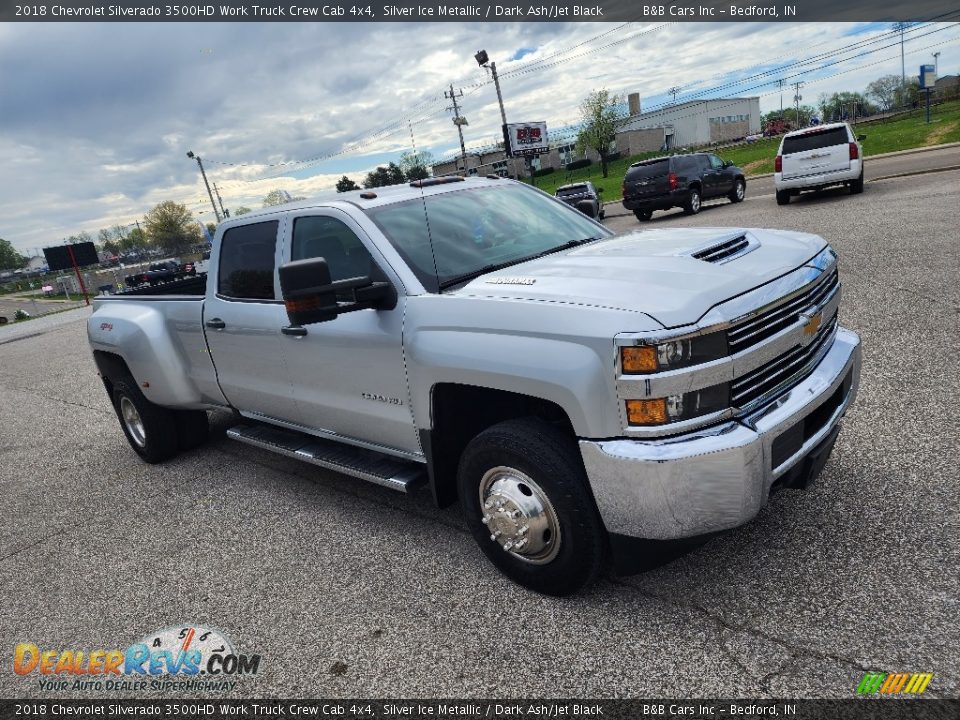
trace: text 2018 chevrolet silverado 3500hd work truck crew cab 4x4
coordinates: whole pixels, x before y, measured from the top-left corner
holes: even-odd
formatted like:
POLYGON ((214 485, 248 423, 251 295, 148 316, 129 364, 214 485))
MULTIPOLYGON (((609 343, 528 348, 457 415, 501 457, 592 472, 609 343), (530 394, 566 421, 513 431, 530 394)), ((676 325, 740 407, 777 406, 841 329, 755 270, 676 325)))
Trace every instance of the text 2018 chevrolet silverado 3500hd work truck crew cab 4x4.
POLYGON ((424 480, 441 506, 460 500, 468 525, 486 555, 509 577, 542 593, 567 594, 596 579, 608 555, 623 550, 631 537, 666 539, 697 536, 741 525, 757 514, 773 488, 801 486, 818 473, 834 444, 840 420, 855 396, 860 366, 859 338, 837 324, 840 292, 835 251, 816 235, 769 230, 665 229, 614 236, 606 228, 538 190, 507 180, 454 178, 338 195, 335 199, 282 206, 228 220, 217 228, 208 277, 171 283, 168 295, 98 298, 87 329, 97 365, 130 445, 148 462, 158 462, 206 439, 206 409, 233 409, 240 423, 227 432, 234 439, 403 491, 424 480))

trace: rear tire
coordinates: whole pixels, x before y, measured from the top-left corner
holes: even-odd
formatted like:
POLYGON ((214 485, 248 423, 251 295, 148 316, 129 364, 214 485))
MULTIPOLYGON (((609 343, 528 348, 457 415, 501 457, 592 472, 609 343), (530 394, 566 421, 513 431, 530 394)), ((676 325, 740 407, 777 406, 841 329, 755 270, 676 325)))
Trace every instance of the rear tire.
POLYGON ((186 451, 194 449, 204 444, 209 439, 209 420, 206 412, 199 410, 182 410, 175 412, 175 419, 178 447, 180 451, 186 451))
POLYGON ((860 176, 855 180, 850 183, 850 194, 859 194, 863 192, 864 186, 864 175, 862 170, 860 176))
POLYGON ((742 202, 745 198, 745 181, 738 178, 735 182, 734 187, 729 196, 730 203, 737 203, 742 202))
POLYGON ((637 219, 642 222, 645 222, 650 220, 652 216, 652 211, 647 211, 635 210, 634 213, 637 219))
POLYGON ((691 188, 688 198, 683 208, 685 214, 691 215, 699 213, 701 208, 701 198, 700 191, 696 188, 691 188))
POLYGON ((131 447, 145 461, 152 464, 162 462, 178 454, 178 436, 174 412, 150 402, 142 393, 133 377, 126 376, 115 380, 113 394, 114 407, 123 430, 131 447))
POLYGON ((776 201, 778 205, 785 205, 789 204, 791 196, 789 191, 776 190, 776 201))
POLYGON ((458 474, 458 488, 466 522, 476 541, 490 561, 510 579, 534 591, 555 596, 569 595, 596 582, 605 564, 607 549, 606 533, 588 485, 585 471, 574 439, 539 418, 521 418, 498 423, 477 435, 467 446, 461 458, 458 474))

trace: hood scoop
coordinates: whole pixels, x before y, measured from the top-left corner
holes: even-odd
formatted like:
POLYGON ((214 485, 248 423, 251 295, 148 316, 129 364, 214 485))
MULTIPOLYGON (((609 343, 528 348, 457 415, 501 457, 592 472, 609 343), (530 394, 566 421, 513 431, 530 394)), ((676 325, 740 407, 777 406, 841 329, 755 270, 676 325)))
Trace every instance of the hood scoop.
POLYGON ((692 258, 715 264, 721 264, 731 261, 744 255, 759 247, 760 243, 754 236, 749 233, 739 231, 717 241, 713 241, 706 246, 688 253, 692 258))

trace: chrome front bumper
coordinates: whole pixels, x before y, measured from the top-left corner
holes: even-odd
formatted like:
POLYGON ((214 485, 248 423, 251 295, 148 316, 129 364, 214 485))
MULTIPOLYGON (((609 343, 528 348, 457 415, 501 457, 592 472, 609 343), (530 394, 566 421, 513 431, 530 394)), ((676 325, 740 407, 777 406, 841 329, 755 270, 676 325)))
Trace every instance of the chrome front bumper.
POLYGON ((650 539, 668 539, 689 537, 735 527, 753 518, 765 504, 772 486, 807 458, 833 431, 855 397, 858 388, 861 359, 859 336, 840 327, 829 351, 805 380, 751 415, 741 419, 680 436, 656 440, 580 440, 580 449, 598 507, 609 532, 650 539), (774 446, 781 436, 801 442, 792 454, 783 457, 784 440, 774 446), (828 413, 816 413, 823 406, 828 413), (831 412, 829 403, 837 404, 831 412))

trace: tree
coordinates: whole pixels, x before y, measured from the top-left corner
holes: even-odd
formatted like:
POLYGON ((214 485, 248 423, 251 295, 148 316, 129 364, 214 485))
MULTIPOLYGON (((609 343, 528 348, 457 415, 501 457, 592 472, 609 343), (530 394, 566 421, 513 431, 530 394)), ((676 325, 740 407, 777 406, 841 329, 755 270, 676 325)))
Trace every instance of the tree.
POLYGON ((267 194, 263 200, 263 207, 268 207, 280 205, 305 199, 305 197, 299 196, 291 196, 289 192, 279 189, 274 189, 267 194))
POLYGON ((24 266, 27 262, 27 258, 14 249, 11 243, 4 239, 0 238, 0 270, 7 270, 18 269, 24 266))
POLYGON ((238 217, 242 215, 246 214, 252 211, 250 207, 244 206, 239 206, 233 210, 232 214, 234 217, 238 217))
POLYGON ((608 177, 608 159, 611 147, 616 138, 616 133, 625 120, 622 99, 616 95, 611 95, 607 89, 601 89, 590 93, 581 103, 580 109, 583 122, 576 141, 577 152, 584 153, 589 147, 600 155, 602 174, 604 178, 608 177))
POLYGON ((368 174, 363 183, 364 188, 373 188, 405 183, 406 179, 405 173, 396 163, 390 162, 387 167, 379 166, 373 171, 368 174))
POLYGON ((338 193, 341 193, 360 189, 360 186, 356 182, 344 175, 336 184, 336 189, 338 193))
POLYGON ((403 171, 408 181, 422 180, 430 176, 430 169, 435 162, 433 155, 427 151, 407 151, 400 155, 399 166, 403 171))
POLYGON ((144 232, 138 227, 130 230, 125 237, 120 240, 120 247, 123 252, 138 252, 145 248, 148 243, 144 232))
POLYGON ((164 201, 147 213, 144 219, 147 234, 155 244, 166 252, 174 255, 183 253, 192 245, 198 243, 200 239, 200 228, 185 205, 170 201, 164 201))
POLYGON ((901 91, 901 77, 892 74, 888 74, 877 79, 867 85, 866 91, 866 95, 875 101, 879 105, 882 110, 889 110, 895 106, 901 91))

